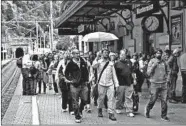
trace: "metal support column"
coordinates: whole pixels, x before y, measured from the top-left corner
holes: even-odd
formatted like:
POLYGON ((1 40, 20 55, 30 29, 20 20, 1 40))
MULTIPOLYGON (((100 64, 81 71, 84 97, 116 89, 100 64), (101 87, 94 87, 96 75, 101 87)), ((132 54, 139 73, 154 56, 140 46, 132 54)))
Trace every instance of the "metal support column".
POLYGON ((50 33, 51 37, 51 48, 50 46, 51 50, 53 50, 53 44, 52 46, 53 40, 53 20, 52 16, 53 12, 53 6, 52 8, 53 4, 52 6, 52 1, 50 1, 50 14, 51 26, 50 25, 51 31, 50 29, 51 35, 50 33))
POLYGON ((35 48, 36 46, 35 51, 37 47, 38 49, 38 22, 36 20, 36 41, 35 48))
POLYGON ((44 40, 44 48, 46 48, 45 45, 45 33, 43 34, 44 40))
POLYGON ((167 7, 168 5, 167 9, 168 23, 168 27, 169 41, 169 50, 171 50, 172 42, 172 36, 171 23, 170 9, 171 4, 170 6, 171 2, 169 1, 168 0, 168 4, 167 7))

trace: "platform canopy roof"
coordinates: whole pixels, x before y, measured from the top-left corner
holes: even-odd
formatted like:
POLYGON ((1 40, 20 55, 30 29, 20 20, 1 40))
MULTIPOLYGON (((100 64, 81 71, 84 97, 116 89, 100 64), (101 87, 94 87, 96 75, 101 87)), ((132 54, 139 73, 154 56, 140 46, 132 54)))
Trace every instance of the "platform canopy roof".
POLYGON ((78 30, 78 26, 83 25, 88 25, 95 24, 100 20, 114 13, 120 11, 118 10, 128 9, 132 10, 132 5, 137 4, 147 4, 149 0, 106 0, 76 0, 71 3, 71 4, 62 14, 55 22, 55 28, 58 28, 58 34, 61 35, 73 35, 84 34, 88 31, 84 30, 84 32, 79 33, 78 30))

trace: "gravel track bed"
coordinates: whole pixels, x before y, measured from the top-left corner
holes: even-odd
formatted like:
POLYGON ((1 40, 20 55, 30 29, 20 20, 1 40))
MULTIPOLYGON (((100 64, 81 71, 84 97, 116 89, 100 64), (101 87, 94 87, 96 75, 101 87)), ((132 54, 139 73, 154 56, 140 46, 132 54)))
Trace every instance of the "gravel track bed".
POLYGON ((19 78, 21 73, 20 69, 19 69, 14 78, 14 79, 8 88, 5 92, 6 93, 2 94, 1 99, 1 120, 2 120, 5 114, 7 109, 8 109, 10 102, 13 96, 18 83, 19 78))
POLYGON ((13 74, 17 66, 16 66, 15 62, 13 62, 9 64, 4 68, 2 69, 1 82, 2 86, 1 84, 2 87, 2 89, 13 74))

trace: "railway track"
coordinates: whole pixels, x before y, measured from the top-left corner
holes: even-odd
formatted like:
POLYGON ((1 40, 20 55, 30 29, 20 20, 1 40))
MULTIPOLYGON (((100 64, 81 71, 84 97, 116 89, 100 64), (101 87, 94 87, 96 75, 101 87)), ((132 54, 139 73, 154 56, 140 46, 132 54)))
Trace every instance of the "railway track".
POLYGON ((8 91, 8 89, 11 84, 12 83, 13 83, 20 74, 21 73, 20 70, 16 65, 16 60, 12 60, 11 62, 7 64, 3 69, 2 67, 2 71, 1 86, 2 87, 1 94, 4 95, 6 91, 7 89, 8 91))
POLYGON ((2 67, 2 72, 1 70, 2 74, 8 72, 6 71, 10 69, 9 68, 13 65, 15 61, 13 60, 11 61, 6 65, 2 67))
POLYGON ((8 64, 3 68, 2 69, 1 86, 1 111, 2 109, 1 114, 1 119, 3 118, 5 114, 7 109, 8 109, 9 104, 13 96, 18 83, 18 82, 21 72, 20 67, 19 69, 16 65, 16 61, 14 60, 8 64))
POLYGON ((6 91, 11 84, 14 80, 17 74, 20 74, 20 72, 19 68, 16 67, 13 72, 11 76, 9 77, 8 81, 7 81, 3 84, 2 85, 2 95, 4 95, 6 91))

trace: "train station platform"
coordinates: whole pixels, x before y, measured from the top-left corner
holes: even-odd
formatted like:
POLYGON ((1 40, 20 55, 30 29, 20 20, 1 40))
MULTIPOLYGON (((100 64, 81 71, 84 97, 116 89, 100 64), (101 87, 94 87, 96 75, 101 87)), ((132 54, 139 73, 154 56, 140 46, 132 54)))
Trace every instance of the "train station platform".
MULTIPOLYGON (((48 90, 48 87, 46 93, 47 94, 40 94, 36 96, 22 96, 22 76, 20 76, 17 87, 15 91, 11 101, 3 119, 2 120, 2 125, 18 125, 16 124, 23 125, 57 125, 76 124, 75 122, 74 115, 70 115, 68 112, 64 113, 61 110, 61 99, 60 95, 55 95, 53 90, 48 90)), ((82 124, 122 124, 139 125, 143 126, 144 125, 162 125, 160 126, 167 125, 186 125, 186 115, 185 117, 186 109, 186 104, 178 103, 179 104, 174 104, 168 103, 168 117, 170 118, 170 122, 167 122, 160 120, 161 110, 159 99, 157 102, 151 112, 151 118, 148 118, 150 119, 144 117, 144 110, 145 106, 149 99, 147 91, 145 91, 146 86, 144 83, 143 90, 144 90, 141 97, 140 98, 140 102, 139 111, 134 118, 126 117, 126 113, 122 114, 115 114, 117 119, 117 121, 112 121, 108 119, 108 115, 105 109, 103 112, 104 117, 102 118, 98 118, 97 115, 97 109, 92 103, 92 113, 87 113, 83 110, 83 117, 81 125, 82 124)), ((181 84, 180 75, 178 79, 177 94, 180 95, 181 84)))

